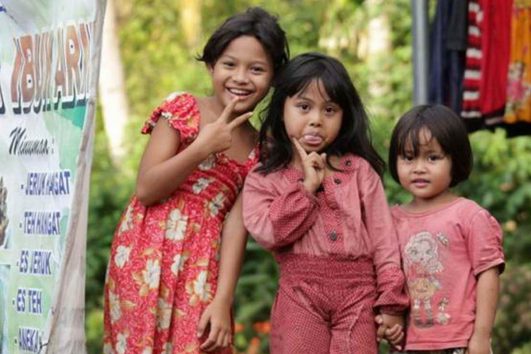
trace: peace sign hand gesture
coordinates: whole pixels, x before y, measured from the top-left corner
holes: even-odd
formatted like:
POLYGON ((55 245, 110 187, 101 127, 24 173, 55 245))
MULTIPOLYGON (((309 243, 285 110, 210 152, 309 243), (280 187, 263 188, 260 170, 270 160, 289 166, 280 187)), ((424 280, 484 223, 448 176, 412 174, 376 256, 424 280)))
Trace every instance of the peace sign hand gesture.
POLYGON ((316 152, 312 152, 308 154, 296 139, 292 137, 292 141, 300 157, 304 173, 304 178, 303 185, 308 192, 313 193, 319 188, 324 178, 326 169, 326 153, 319 154, 316 152))
POLYGON ((230 118, 239 99, 236 97, 228 104, 216 120, 206 125, 201 129, 197 138, 194 142, 204 153, 206 157, 213 153, 225 151, 231 147, 232 143, 232 130, 248 120, 252 116, 253 112, 247 112, 231 120, 230 118))

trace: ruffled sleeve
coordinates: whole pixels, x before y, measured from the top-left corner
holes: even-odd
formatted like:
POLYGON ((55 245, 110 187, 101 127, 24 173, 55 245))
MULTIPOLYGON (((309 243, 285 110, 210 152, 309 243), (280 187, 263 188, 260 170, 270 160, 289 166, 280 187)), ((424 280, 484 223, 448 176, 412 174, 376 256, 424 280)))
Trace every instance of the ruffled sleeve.
POLYGON ((163 103, 153 110, 149 118, 145 123, 141 131, 144 134, 150 134, 152 130, 160 118, 167 119, 169 125, 179 132, 182 144, 187 145, 193 141, 197 136, 199 129, 199 123, 200 115, 198 105, 195 97, 187 93, 171 93, 163 103))

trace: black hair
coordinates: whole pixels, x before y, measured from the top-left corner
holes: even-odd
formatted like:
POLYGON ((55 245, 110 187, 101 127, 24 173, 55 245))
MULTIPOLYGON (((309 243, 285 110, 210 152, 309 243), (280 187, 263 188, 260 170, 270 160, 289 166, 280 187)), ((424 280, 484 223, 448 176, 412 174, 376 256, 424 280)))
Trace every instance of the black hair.
POLYGON ((213 66, 225 50, 228 45, 235 39, 242 36, 251 36, 257 39, 262 45, 272 60, 275 75, 282 66, 286 64, 289 59, 289 49, 287 39, 285 33, 279 25, 276 17, 259 7, 251 7, 245 11, 232 16, 225 21, 209 38, 203 50, 203 54, 195 59, 204 62, 208 65, 213 66))
MULTIPOLYGON (((342 108, 342 122, 338 136, 323 152, 327 153, 327 160, 331 156, 342 156, 348 153, 352 153, 366 159, 377 173, 382 176, 385 166, 384 162, 373 147, 370 136, 369 120, 360 97, 351 80, 344 66, 335 58, 319 53, 306 53, 293 58, 283 69, 276 78, 276 85, 268 106, 264 112, 265 116, 259 134, 260 158, 261 165, 258 170, 265 174, 277 170, 286 166, 291 162, 293 155, 292 143, 285 129, 283 117, 284 106, 288 97, 292 97, 305 89, 315 80, 320 81, 331 100, 342 108)), ((332 167, 328 160, 328 165, 332 167)))
POLYGON ((389 155, 389 166, 390 172, 395 181, 399 182, 397 167, 397 157, 405 155, 407 146, 412 145, 414 156, 418 156, 420 148, 419 135, 422 129, 427 129, 430 133, 432 138, 436 139, 445 154, 451 158, 451 175, 452 179, 450 188, 469 178, 473 164, 473 155, 466 127, 461 118, 449 108, 439 104, 431 104, 429 105, 419 105, 404 114, 399 120, 393 131, 390 144, 389 155))

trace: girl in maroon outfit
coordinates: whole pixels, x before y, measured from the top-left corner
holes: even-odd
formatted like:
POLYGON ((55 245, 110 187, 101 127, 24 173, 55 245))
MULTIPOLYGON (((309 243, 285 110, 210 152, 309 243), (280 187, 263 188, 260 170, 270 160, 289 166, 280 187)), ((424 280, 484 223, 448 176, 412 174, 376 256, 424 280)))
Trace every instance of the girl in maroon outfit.
POLYGON ((376 330, 373 318, 375 313, 382 313, 383 327, 391 331, 390 341, 398 345, 403 338, 401 315, 409 303, 404 291, 404 277, 401 270, 397 240, 380 178, 384 164, 371 144, 367 117, 362 103, 343 65, 335 59, 318 53, 309 53, 295 57, 280 74, 260 134, 261 164, 248 174, 243 193, 243 213, 245 226, 260 244, 273 252, 280 267, 279 288, 272 312, 271 354, 307 353, 318 354, 336 353, 377 354, 376 330))

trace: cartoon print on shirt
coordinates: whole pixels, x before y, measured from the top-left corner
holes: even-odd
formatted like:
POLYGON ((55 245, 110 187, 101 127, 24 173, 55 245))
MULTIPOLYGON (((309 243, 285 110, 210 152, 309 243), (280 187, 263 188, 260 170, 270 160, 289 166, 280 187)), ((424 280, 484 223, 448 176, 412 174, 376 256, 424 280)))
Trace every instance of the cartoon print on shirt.
POLYGON ((438 324, 444 324, 448 323, 450 316, 446 311, 448 303, 448 298, 442 298, 436 306, 438 313, 435 317, 431 302, 435 301, 434 296, 442 287, 437 274, 443 271, 444 267, 440 260, 439 247, 439 243, 445 247, 448 247, 448 238, 439 232, 435 237, 429 232, 423 231, 412 236, 406 245, 404 251, 404 264, 408 281, 408 287, 412 303, 411 311, 414 325, 418 327, 432 327, 435 319, 438 324))

